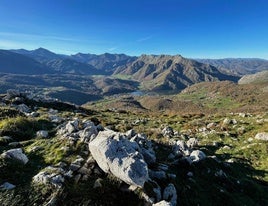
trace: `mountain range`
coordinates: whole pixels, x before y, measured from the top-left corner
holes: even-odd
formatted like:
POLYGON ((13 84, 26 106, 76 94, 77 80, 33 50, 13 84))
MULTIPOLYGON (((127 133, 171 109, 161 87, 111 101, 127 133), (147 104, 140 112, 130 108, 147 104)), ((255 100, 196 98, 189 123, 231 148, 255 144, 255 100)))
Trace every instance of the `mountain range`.
POLYGON ((198 61, 202 63, 209 64, 216 67, 220 70, 232 74, 236 75, 241 76, 249 74, 253 74, 268 69, 268 61, 264 59, 254 58, 227 58, 223 59, 195 59, 198 61))
MULTIPOLYGON (((68 92, 87 101, 91 98, 95 99, 99 98, 103 95, 110 95, 136 91, 174 93, 200 82, 210 82, 227 80, 237 82, 243 74, 251 74, 268 69, 268 61, 261 59, 223 59, 219 60, 203 59, 191 59, 185 58, 180 55, 152 55, 130 56, 123 54, 111 54, 107 53, 98 55, 94 54, 87 54, 79 53, 72 55, 57 54, 43 48, 34 50, 27 50, 23 49, 13 50, 0 50, 0 66, 1 92, 9 88, 22 89, 39 89, 41 92, 45 92, 58 98, 73 102, 74 98, 68 98, 68 92), (90 98, 83 98, 88 95, 90 98)), ((80 104, 84 101, 74 101, 80 104)))

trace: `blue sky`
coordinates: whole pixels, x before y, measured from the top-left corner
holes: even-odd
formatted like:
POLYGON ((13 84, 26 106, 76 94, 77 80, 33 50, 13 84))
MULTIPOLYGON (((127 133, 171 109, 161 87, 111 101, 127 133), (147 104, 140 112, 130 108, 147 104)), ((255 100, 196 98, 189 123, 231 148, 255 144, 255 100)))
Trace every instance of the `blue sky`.
POLYGON ((151 54, 180 54, 186 57, 203 58, 248 57, 256 57, 268 59, 268 0, 262 0, 22 0, 0 0, 0 49, 6 49, 23 48, 27 49, 46 48, 57 53, 72 54, 79 52, 100 54, 105 52, 114 53, 125 53, 130 55, 151 54))

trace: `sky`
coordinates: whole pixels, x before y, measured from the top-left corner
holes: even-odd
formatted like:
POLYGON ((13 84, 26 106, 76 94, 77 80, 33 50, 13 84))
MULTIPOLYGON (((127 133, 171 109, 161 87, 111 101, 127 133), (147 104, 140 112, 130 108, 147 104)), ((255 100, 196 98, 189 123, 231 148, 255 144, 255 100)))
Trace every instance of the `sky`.
POLYGON ((268 0, 263 0, 0 0, 0 49, 17 49, 22 48, 30 50, 42 47, 57 53, 67 54, 84 53, 124 53, 129 55, 154 54, 178 54, 191 58, 206 58, 249 57, 268 59, 268 0))

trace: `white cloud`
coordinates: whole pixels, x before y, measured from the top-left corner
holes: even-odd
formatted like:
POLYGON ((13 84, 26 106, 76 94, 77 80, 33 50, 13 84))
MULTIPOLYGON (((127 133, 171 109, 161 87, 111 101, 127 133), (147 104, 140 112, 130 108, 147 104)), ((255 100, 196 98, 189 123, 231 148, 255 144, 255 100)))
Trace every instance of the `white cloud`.
POLYGON ((153 37, 151 36, 146 36, 148 37, 144 37, 136 40, 138 42, 143 42, 151 39, 153 37))
POLYGON ((111 51, 114 51, 118 49, 118 47, 112 47, 107 50, 111 51))

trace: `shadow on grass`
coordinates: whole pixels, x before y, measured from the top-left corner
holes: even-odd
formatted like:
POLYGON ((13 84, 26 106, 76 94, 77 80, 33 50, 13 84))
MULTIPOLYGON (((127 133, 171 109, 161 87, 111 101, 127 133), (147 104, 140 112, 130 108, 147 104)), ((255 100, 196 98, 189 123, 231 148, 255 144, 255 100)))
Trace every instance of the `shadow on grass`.
MULTIPOLYGON (((162 149, 158 150, 158 157, 160 157, 159 161, 170 165, 170 172, 174 173, 177 177, 174 183, 177 189, 178 201, 178 205, 203 205, 207 206, 222 205, 264 205, 268 205, 267 193, 268 191, 268 182, 264 181, 263 178, 268 176, 268 172, 263 170, 258 170, 252 167, 248 160, 235 158, 230 154, 226 154, 216 155, 216 158, 208 157, 204 160, 190 165, 186 160, 179 161, 176 165, 171 164, 167 157, 172 149, 169 145, 161 145, 162 149), (190 172, 194 175, 192 176, 186 175, 190 172), (235 160, 233 162, 227 161, 231 159, 231 158, 235 160)), ((219 147, 213 146, 203 146, 201 149, 209 156, 213 156, 219 147)))
POLYGON ((0 159, 0 184, 7 182, 13 184, 17 187, 12 190, 8 190, 0 191, 0 195, 1 205, 42 205, 45 199, 50 196, 50 192, 40 192, 41 190, 32 186, 32 179, 35 175, 39 173, 40 170, 46 166, 43 158, 42 157, 32 153, 28 154, 29 162, 24 165, 18 161, 12 160, 8 160, 0 159))

